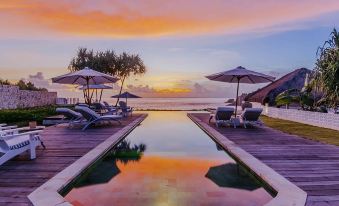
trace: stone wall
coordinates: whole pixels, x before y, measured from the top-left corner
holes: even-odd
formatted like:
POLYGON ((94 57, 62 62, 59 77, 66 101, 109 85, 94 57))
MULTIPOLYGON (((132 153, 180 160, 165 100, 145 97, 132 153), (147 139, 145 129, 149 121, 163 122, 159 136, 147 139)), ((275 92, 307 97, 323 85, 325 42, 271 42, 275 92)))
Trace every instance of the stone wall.
POLYGON ((19 90, 19 86, 0 85, 0 109, 7 109, 26 108, 42 106, 55 104, 57 96, 56 92, 35 91, 23 90, 19 90))
POLYGON ((276 118, 293 121, 302 123, 315 126, 333 129, 335 130, 339 130, 339 114, 314 112, 300 110, 294 109, 278 108, 265 106, 264 109, 263 114, 264 114, 270 117, 276 118))

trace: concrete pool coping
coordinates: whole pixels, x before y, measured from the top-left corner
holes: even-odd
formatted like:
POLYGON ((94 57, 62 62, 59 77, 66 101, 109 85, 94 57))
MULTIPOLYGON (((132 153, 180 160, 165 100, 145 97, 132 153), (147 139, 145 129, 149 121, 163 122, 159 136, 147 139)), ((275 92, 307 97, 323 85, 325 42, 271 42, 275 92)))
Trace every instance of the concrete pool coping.
POLYGON ((82 175, 83 173, 100 159, 119 142, 124 138, 138 126, 147 116, 147 114, 143 114, 136 119, 108 138, 103 142, 70 165, 50 179, 27 196, 28 198, 34 206, 57 206, 71 206, 72 204, 66 201, 60 193, 63 189, 70 185, 76 179, 82 175))
POLYGON ((292 183, 262 162, 241 148, 233 142, 210 126, 209 125, 193 115, 191 115, 195 113, 187 113, 188 117, 207 134, 212 138, 218 143, 239 162, 247 167, 257 176, 261 179, 273 189, 277 194, 272 200, 264 205, 269 206, 304 206, 306 202, 307 197, 307 193, 292 183))

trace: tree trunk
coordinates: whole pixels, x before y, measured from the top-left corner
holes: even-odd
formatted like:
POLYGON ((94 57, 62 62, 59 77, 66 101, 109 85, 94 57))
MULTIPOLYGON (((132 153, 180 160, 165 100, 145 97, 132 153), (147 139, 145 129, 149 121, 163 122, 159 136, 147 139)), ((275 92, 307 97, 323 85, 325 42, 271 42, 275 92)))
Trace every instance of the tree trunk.
POLYGON ((120 88, 119 95, 116 102, 115 106, 117 106, 119 102, 121 93, 122 93, 122 90, 123 86, 126 76, 124 76, 122 80, 121 87, 120 88))

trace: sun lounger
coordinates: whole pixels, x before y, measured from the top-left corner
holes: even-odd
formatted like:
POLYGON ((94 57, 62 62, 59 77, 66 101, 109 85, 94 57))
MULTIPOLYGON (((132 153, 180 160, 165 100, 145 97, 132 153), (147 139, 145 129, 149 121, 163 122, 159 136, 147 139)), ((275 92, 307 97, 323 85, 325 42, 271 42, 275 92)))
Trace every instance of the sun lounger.
POLYGON ((88 104, 84 103, 79 103, 75 105, 78 106, 90 107, 88 104))
POLYGON ((219 127, 222 123, 226 123, 232 125, 233 123, 234 129, 236 126, 232 119, 232 115, 234 114, 234 108, 228 107, 218 107, 216 111, 215 116, 216 126, 219 127))
POLYGON ((116 113, 117 111, 116 109, 109 106, 108 107, 105 105, 101 103, 93 103, 90 108, 92 108, 95 112, 107 115, 111 115, 116 113))
POLYGON ((124 117, 128 116, 129 113, 132 117, 133 108, 128 106, 127 106, 126 102, 122 101, 119 101, 119 105, 121 110, 124 117))
POLYGON ((97 112, 102 110, 106 110, 106 108, 103 104, 96 102, 94 103, 92 103, 90 107, 92 109, 97 112))
POLYGON ((104 101, 103 103, 99 103, 102 105, 102 108, 108 111, 107 114, 116 114, 118 109, 118 108, 115 107, 110 105, 106 102, 104 101))
POLYGON ((245 108, 245 109, 241 115, 242 116, 240 116, 243 122, 244 127, 247 128, 247 124, 252 123, 260 125, 262 125, 262 123, 259 119, 260 116, 263 110, 262 108, 245 108))
POLYGON ((17 125, 13 125, 9 126, 5 124, 6 125, 0 126, 0 131, 4 130, 13 129, 17 128, 17 125))
POLYGON ((68 122, 70 126, 71 126, 77 123, 81 123, 81 122, 83 118, 84 117, 80 114, 82 113, 76 112, 68 108, 57 108, 56 111, 58 113, 64 115, 64 117, 70 122, 68 122))
POLYGON ((116 109, 117 108, 113 106, 108 103, 109 102, 103 101, 103 105, 104 104, 106 108, 116 109))
POLYGON ((117 112, 118 108, 119 107, 117 107, 110 105, 105 101, 103 101, 103 105, 104 104, 106 109, 110 112, 117 112))
POLYGON ((122 116, 120 115, 105 115, 101 116, 91 109, 87 107, 80 106, 76 106, 75 109, 77 111, 82 114, 83 117, 87 120, 87 124, 82 128, 82 130, 86 130, 90 125, 102 122, 109 121, 107 122, 115 121, 121 124, 120 119, 121 121, 122 116))
POLYGON ((36 157, 36 150, 35 152, 36 147, 42 145, 42 144, 39 133, 43 130, 30 131, 32 132, 19 133, 17 132, 21 129, 20 128, 14 129, 0 131, 0 153, 4 153, 3 154, 0 158, 0 165, 4 164, 4 163, 18 155, 26 151, 30 150, 30 159, 35 159, 36 157))

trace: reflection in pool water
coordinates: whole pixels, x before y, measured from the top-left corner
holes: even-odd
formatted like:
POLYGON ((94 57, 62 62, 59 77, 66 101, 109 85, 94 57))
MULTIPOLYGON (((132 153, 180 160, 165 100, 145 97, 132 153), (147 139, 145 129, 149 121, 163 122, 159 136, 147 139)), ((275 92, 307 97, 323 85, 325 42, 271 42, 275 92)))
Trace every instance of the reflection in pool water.
POLYGON ((218 150, 216 144, 186 116, 186 112, 149 112, 147 119, 129 135, 126 140, 119 148, 130 148, 122 152, 115 150, 85 177, 65 197, 68 201, 75 205, 205 205, 263 205, 273 198, 256 181, 251 178, 222 150, 218 150), (125 146, 130 141, 129 147, 125 146))

